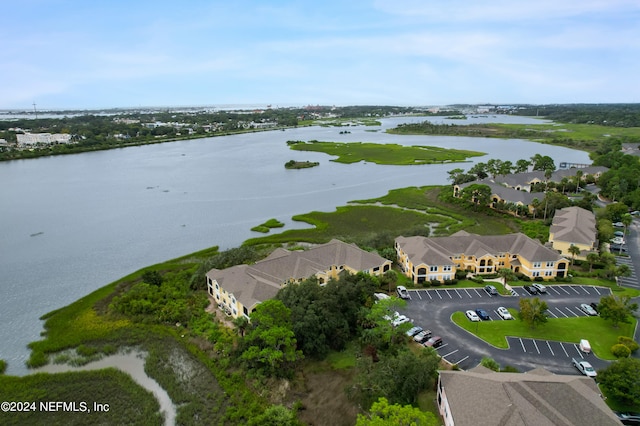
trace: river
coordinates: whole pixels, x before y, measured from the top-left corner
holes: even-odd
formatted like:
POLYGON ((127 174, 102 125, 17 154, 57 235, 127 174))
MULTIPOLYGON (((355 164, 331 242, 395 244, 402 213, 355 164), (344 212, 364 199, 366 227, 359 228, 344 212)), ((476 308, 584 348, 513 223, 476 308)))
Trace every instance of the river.
MULTIPOLYGON (((71 155, 4 162, 0 163, 0 292, 0 357, 9 363, 7 374, 21 375, 28 373, 24 364, 29 355, 27 344, 40 338, 42 323, 38 318, 140 268, 216 245, 223 249, 239 246, 246 239, 259 235, 249 229, 273 217, 284 222, 287 229, 307 226, 290 220, 293 215, 316 210, 329 212, 351 200, 383 196, 389 189, 447 183, 447 171, 457 167, 469 168, 476 162, 496 158, 513 161, 540 153, 560 162, 589 163, 586 152, 520 140, 433 136, 405 136, 385 134, 383 130, 403 122, 425 118, 398 118, 383 119, 383 127, 312 127, 208 138, 71 155), (331 162, 327 154, 289 150, 286 140, 314 140, 322 141, 396 143, 407 145, 429 145, 488 152, 487 156, 473 158, 471 163, 410 166, 385 166, 362 163, 348 165, 331 162), (321 162, 319 167, 301 170, 285 170, 284 163, 292 159, 321 162)), ((505 116, 476 118, 465 121, 536 123, 537 119, 505 116)), ((462 120, 450 120, 458 125, 462 120)))

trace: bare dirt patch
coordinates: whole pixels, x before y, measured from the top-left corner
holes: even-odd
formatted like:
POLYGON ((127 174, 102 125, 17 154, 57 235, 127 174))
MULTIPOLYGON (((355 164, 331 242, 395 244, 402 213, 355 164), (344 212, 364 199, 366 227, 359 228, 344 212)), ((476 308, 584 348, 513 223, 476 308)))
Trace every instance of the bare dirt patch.
POLYGON ((350 426, 355 424, 359 408, 346 397, 345 389, 352 381, 349 373, 330 370, 320 372, 304 373, 304 387, 306 391, 300 399, 302 406, 298 416, 301 421, 309 425, 315 425, 350 426))

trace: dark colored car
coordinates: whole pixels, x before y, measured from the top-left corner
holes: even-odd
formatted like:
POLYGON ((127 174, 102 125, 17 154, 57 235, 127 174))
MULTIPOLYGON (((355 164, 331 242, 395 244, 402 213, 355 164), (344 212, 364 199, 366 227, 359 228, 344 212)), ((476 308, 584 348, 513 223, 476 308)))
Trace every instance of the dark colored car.
POLYGON ((539 293, 537 289, 534 287, 527 285, 523 286, 523 287, 525 291, 526 290, 529 294, 533 295, 537 295, 539 293))
POLYGON ((436 348, 442 346, 443 342, 442 338, 439 336, 435 336, 433 337, 432 337, 423 344, 425 345, 423 346, 436 348))
POLYGON ((480 318, 482 320, 489 320, 490 318, 489 314, 483 309, 476 309, 476 313, 480 318))
POLYGON ((640 413, 629 413, 615 412, 616 415, 624 425, 640 425, 640 413))
POLYGON ((498 295, 498 291, 497 291, 496 287, 495 287, 491 285, 486 285, 484 288, 486 292, 490 295, 498 295))

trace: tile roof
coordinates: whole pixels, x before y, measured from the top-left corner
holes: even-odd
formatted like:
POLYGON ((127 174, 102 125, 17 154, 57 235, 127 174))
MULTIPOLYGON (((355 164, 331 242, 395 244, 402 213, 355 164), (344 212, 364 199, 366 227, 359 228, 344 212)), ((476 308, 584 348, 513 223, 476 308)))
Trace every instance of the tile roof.
POLYGON ((473 184, 481 184, 489 186, 493 195, 496 195, 506 202, 519 203, 526 205, 531 204, 535 198, 540 200, 544 198, 544 193, 532 193, 525 191, 521 191, 495 182, 488 178, 482 180, 464 183, 459 185, 460 190, 461 190, 473 184))
POLYGON ((468 371, 440 371, 440 378, 456 426, 498 425, 513 426, 534 425, 538 426, 555 425, 600 425, 620 425, 619 421, 603 400, 593 379, 575 375, 556 375, 542 369, 533 370, 526 373, 513 373, 493 372, 481 366, 468 371))

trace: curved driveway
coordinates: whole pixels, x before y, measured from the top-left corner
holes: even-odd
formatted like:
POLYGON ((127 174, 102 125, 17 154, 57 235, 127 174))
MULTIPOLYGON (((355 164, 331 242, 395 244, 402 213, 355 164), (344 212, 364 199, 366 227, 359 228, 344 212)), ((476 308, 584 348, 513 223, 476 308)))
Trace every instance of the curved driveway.
MULTIPOLYGON (((407 301, 407 306, 400 312, 410 318, 414 324, 430 330, 443 338, 444 344, 437 350, 448 362, 456 364, 463 369, 469 369, 479 364, 482 358, 486 356, 494 359, 503 367, 507 365, 515 367, 520 371, 527 371, 541 366, 555 373, 570 374, 579 374, 571 364, 571 357, 584 357, 597 369, 606 367, 608 362, 597 358, 594 354, 587 355, 580 352, 576 344, 564 342, 551 342, 539 339, 509 338, 509 349, 504 350, 496 348, 455 325, 450 318, 454 312, 483 308, 488 312, 492 320, 501 320, 494 310, 500 306, 517 309, 520 297, 531 297, 520 287, 514 287, 519 296, 491 296, 481 288, 455 289, 441 287, 437 289, 410 290, 411 299, 407 301)), ((599 302, 600 297, 610 294, 609 288, 577 285, 547 285, 548 293, 539 296, 548 303, 550 317, 587 316, 578 308, 581 303, 599 302)))

